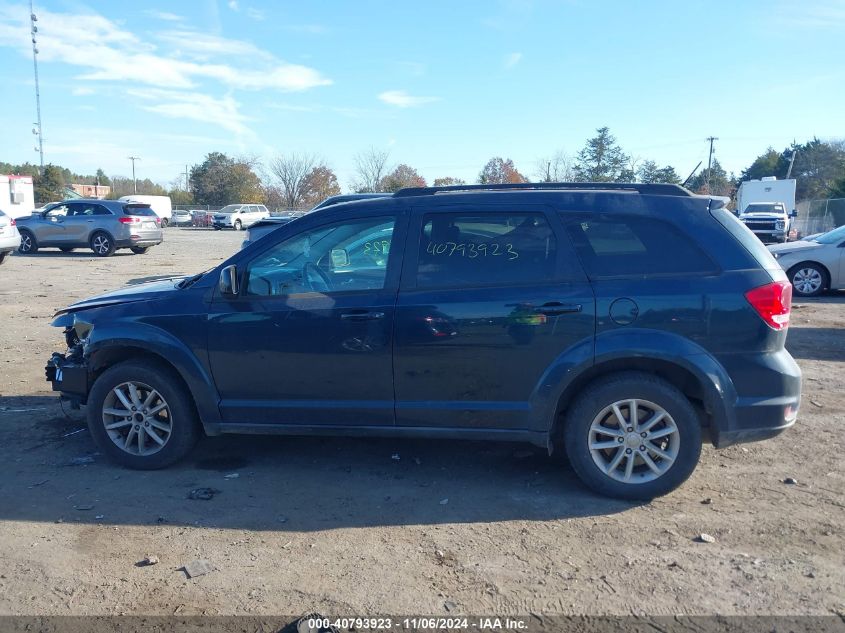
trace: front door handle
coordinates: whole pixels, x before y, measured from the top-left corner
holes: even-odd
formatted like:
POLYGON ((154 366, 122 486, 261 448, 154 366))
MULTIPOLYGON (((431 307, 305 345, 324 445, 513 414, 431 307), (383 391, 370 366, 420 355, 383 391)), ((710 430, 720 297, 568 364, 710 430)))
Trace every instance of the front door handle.
POLYGON ((363 321, 383 319, 385 315, 384 312, 360 310, 361 311, 354 311, 346 312, 341 314, 341 319, 353 321, 363 321))
POLYGON ((570 313, 578 313, 582 311, 582 304, 565 304, 561 302, 553 301, 555 302, 547 302, 535 310, 539 313, 552 316, 570 313))

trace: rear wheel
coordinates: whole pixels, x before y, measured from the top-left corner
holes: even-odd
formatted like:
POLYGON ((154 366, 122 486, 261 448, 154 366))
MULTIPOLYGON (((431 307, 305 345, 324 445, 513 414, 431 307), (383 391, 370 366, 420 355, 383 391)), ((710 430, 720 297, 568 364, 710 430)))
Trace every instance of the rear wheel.
POLYGON ((38 244, 34 235, 29 230, 20 230, 21 241, 18 249, 21 254, 35 254, 38 250, 38 244))
POLYGON ((803 262, 791 268, 788 274, 789 279, 796 294, 805 297, 809 297, 816 296, 822 293, 829 283, 827 272, 824 268, 817 264, 810 262, 803 262))
POLYGON ((596 381, 587 387, 566 415, 564 437, 566 452, 574 469, 584 483, 601 494, 629 500, 647 500, 674 490, 690 476, 698 462, 701 449, 701 427, 696 412, 683 394, 668 382, 649 374, 637 372, 626 372, 596 381))
POLYGON ((115 251, 115 245, 111 236, 104 232, 98 231, 92 235, 90 242, 90 246, 95 255, 102 257, 107 257, 112 255, 115 251))
POLYGON ((155 362, 130 360, 109 368, 95 382, 88 399, 88 427, 98 447, 112 459, 124 466, 137 469, 153 469, 165 467, 184 457, 193 447, 200 436, 200 426, 192 402, 178 375, 172 369, 155 362))
POLYGON ((242 223, 240 219, 236 219, 234 223, 234 229, 237 231, 241 231, 243 227, 242 223))
POLYGON ((161 228, 166 228, 168 227, 170 223, 168 219, 166 218, 162 218, 160 222, 161 226, 161 228))
POLYGON ((0 253, 0 265, 2 265, 7 257, 8 255, 7 251, 6 252, 0 253))
POLYGON ((130 249, 133 253, 141 255, 147 253, 151 247, 130 247, 130 249))

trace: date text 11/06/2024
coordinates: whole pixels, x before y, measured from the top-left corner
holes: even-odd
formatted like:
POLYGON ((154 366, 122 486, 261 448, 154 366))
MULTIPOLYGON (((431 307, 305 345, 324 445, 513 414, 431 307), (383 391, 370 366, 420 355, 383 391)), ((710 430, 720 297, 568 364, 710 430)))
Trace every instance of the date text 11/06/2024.
POLYGON ((420 616, 416 617, 392 618, 388 617, 314 617, 307 620, 308 630, 315 630, 335 628, 342 630, 361 630, 380 631, 403 630, 433 630, 437 631, 450 630, 487 630, 516 631, 529 629, 527 619, 519 618, 501 618, 493 616, 460 617, 420 616))

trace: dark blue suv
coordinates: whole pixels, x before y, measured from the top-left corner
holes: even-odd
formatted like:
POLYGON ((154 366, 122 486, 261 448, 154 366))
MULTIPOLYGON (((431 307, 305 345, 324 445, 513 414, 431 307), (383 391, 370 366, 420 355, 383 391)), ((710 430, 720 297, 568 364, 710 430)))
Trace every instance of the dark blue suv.
POLYGON ((580 478, 599 493, 643 500, 673 490, 693 472, 705 439, 717 447, 772 437, 794 423, 800 402, 800 370, 785 348, 792 289, 780 267, 754 235, 715 199, 695 195, 676 185, 583 184, 474 186, 406 189, 388 197, 341 204, 311 213, 265 236, 211 271, 188 278, 137 285, 80 302, 60 311, 52 324, 65 328, 68 353, 52 355, 46 376, 65 397, 88 406, 89 429, 101 450, 129 468, 160 468, 184 457, 202 433, 324 434, 520 441, 565 452, 580 478))

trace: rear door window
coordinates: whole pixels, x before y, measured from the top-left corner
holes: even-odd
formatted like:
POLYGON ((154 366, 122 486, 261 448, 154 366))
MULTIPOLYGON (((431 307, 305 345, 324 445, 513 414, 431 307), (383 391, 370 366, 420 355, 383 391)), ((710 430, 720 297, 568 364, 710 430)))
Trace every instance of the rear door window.
POLYGON ((484 213, 480 214, 428 214, 423 217, 418 256, 416 283, 418 287, 450 287, 539 283, 554 277, 557 257, 557 240, 545 216, 539 213, 484 213))
POLYGON ((670 224, 657 219, 631 216, 602 216, 573 220, 563 215, 563 219, 582 263, 591 277, 614 277, 679 274, 709 274, 719 269, 694 241, 670 224))

